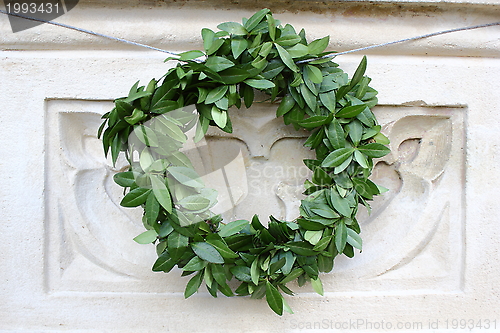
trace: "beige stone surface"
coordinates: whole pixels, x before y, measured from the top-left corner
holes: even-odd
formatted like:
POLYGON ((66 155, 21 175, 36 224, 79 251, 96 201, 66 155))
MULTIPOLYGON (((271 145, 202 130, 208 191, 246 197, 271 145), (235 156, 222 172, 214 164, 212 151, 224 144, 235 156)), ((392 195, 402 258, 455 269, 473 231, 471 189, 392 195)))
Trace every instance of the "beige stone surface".
MULTIPOLYGON (((245 298, 213 298, 203 291, 184 301, 182 292, 187 280, 176 271, 166 274, 149 271, 155 259, 154 247, 135 244, 131 239, 142 231, 139 211, 118 207, 122 192, 110 179, 117 170, 103 156, 96 134, 100 116, 109 109, 113 99, 126 94, 134 81, 160 77, 168 68, 162 53, 135 48, 44 25, 13 35, 5 18, 0 16, 0 122, 2 129, 0 255, 0 332, 321 332, 325 331, 362 332, 383 331, 416 332, 446 329, 451 332, 469 331, 468 325, 482 323, 471 331, 500 331, 500 267, 498 263, 500 244, 498 196, 500 113, 500 27, 493 27, 369 52, 367 72, 379 94, 380 105, 374 110, 391 142, 392 153, 379 161, 372 179, 392 190, 374 202, 371 216, 361 215, 364 250, 352 259, 337 258, 333 272, 322 275, 326 296, 315 295, 309 287, 295 288, 298 294, 287 299, 296 314, 278 317, 270 311, 264 301, 245 298)), ((238 129, 231 138, 214 131, 207 140, 215 156, 233 147, 242 153, 248 183, 235 187, 236 206, 227 216, 246 217, 251 213, 274 214, 289 218, 296 214, 302 178, 301 160, 311 153, 299 146, 304 135, 291 131, 273 118, 274 106, 266 103, 233 114, 238 129)), ((307 29, 312 38, 332 34, 331 47, 343 50, 442 29, 499 20, 499 8, 495 1, 450 1, 442 4, 430 3, 435 7, 432 15, 428 6, 402 5, 399 13, 386 16, 372 4, 356 4, 361 8, 347 16, 348 5, 320 13, 306 10, 277 13, 279 19, 307 29)), ((182 50, 200 47, 199 29, 216 27, 217 23, 250 15, 256 8, 192 3, 183 6, 155 1, 138 4, 83 1, 76 9, 58 20, 172 50, 182 50)), ((356 53, 335 59, 351 75, 362 55, 356 53)), ((236 179, 243 166, 235 164, 227 169, 230 179, 236 179)))

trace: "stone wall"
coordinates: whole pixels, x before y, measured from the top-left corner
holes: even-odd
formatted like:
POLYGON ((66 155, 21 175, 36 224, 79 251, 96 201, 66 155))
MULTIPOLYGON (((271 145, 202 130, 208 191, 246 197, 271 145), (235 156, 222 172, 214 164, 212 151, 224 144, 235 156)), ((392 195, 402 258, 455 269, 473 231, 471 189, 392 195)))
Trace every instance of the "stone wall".
MULTIPOLYGON (((498 145, 500 101, 500 26, 468 31, 368 51, 368 74, 379 93, 380 104, 374 111, 390 140, 392 153, 378 161, 372 179, 391 190, 374 202, 372 215, 360 214, 364 249, 352 259, 337 258, 333 272, 321 275, 326 296, 316 295, 309 286, 295 288, 298 294, 287 299, 296 314, 278 317, 269 310, 264 300, 219 297, 214 299, 204 290, 184 301, 183 290, 188 278, 181 278, 178 270, 167 274, 150 272, 155 258, 154 247, 133 243, 132 238, 142 231, 139 211, 119 207, 122 190, 111 181, 118 168, 105 159, 96 135, 101 115, 110 109, 112 100, 127 93, 134 81, 161 77, 171 64, 163 62, 164 54, 45 24, 13 34, 6 16, 0 16, 0 123, 2 127, 2 174, 0 240, 0 332, 208 332, 376 331, 385 329, 404 332, 438 329, 490 331, 500 330, 499 289, 500 212, 497 197, 500 149, 498 145)), ((202 49, 200 30, 205 27, 215 29, 220 22, 241 20, 266 5, 283 22, 305 28, 311 40, 331 34, 330 49, 341 51, 452 28, 498 21, 500 17, 500 3, 494 0, 402 1, 274 1, 267 3, 248 1, 103 1, 81 0, 79 5, 56 21, 174 51, 202 49)), ((274 121, 274 105, 262 103, 245 112, 233 112, 238 131, 230 138, 211 132, 210 141, 215 155, 235 145, 243 152, 248 183, 238 189, 240 203, 231 214, 248 218, 251 213, 292 217, 296 211, 301 182, 304 175, 287 173, 292 165, 297 171, 310 153, 301 147, 302 137, 274 121), (257 195, 251 187, 265 189, 257 195)), ((335 61, 352 75, 363 54, 340 55, 335 61)))

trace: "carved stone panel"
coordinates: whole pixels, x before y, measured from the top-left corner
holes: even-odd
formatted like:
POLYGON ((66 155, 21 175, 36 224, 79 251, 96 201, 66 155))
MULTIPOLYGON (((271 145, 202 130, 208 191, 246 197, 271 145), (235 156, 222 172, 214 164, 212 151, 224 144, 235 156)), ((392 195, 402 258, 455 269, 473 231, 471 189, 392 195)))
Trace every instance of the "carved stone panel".
MULTIPOLYGON (((377 161, 372 180, 391 190, 373 201, 371 214, 359 212, 364 250, 352 259, 338 257, 333 272, 322 275, 326 292, 336 292, 413 290, 417 292, 448 292, 462 289, 465 246, 464 237, 464 192, 465 134, 464 125, 465 109, 457 107, 378 106, 375 111, 385 133, 391 140, 392 153, 377 161)), ((186 282, 175 270, 169 274, 153 273, 150 269, 156 258, 154 247, 135 244, 132 238, 143 231, 140 209, 126 209, 118 206, 123 195, 122 188, 113 183, 112 176, 127 165, 123 159, 114 166, 104 158, 101 143, 96 137, 101 115, 113 106, 110 101, 70 100, 48 100, 47 104, 46 131, 46 211, 47 247, 45 274, 47 293, 80 291, 93 292, 182 293, 186 282)), ((311 175, 301 159, 314 157, 313 153, 301 145, 308 133, 284 126, 281 119, 275 119, 275 104, 260 103, 249 109, 232 110, 234 133, 230 135, 211 128, 207 136, 207 153, 203 156, 206 174, 222 169, 226 183, 230 184, 230 209, 222 209, 225 219, 251 218, 257 212, 263 221, 271 214, 278 218, 290 220, 298 216, 303 181, 311 175), (234 156, 241 156, 243 163, 232 163, 234 156)))

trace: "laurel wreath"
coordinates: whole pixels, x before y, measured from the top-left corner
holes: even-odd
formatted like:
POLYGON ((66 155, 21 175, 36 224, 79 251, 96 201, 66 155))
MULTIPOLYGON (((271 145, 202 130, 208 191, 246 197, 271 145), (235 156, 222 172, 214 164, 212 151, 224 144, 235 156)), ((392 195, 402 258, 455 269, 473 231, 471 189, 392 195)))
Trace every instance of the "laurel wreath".
POLYGON ((127 97, 116 99, 113 110, 105 114, 98 134, 102 139, 106 155, 110 152, 115 164, 121 151, 125 151, 130 168, 114 176, 114 182, 128 190, 120 204, 125 207, 141 206, 144 210, 143 222, 147 230, 134 239, 141 244, 155 243, 158 255, 152 271, 169 272, 176 266, 182 270, 182 276, 192 275, 184 290, 186 298, 197 292, 203 281, 212 296, 216 297, 219 291, 225 296, 248 295, 257 299, 265 297, 270 308, 280 316, 285 311, 293 313, 282 293, 293 295, 286 283, 297 280, 300 287, 309 281, 316 292, 322 295, 324 290, 318 273, 332 271, 335 256, 342 254, 353 258, 355 248, 361 250, 360 227, 355 217, 360 205, 370 208, 368 201, 385 190, 368 179, 373 169, 373 158, 380 158, 388 153, 388 139, 380 132, 381 127, 370 109, 377 104, 377 91, 369 87, 370 79, 364 75, 367 61, 364 57, 351 79, 330 59, 316 59, 330 53, 324 51, 329 43, 329 36, 308 43, 303 29, 298 34, 290 24, 281 25, 268 9, 263 9, 242 23, 228 22, 218 25, 220 31, 202 30, 204 52, 196 50, 182 53, 176 58, 167 58, 179 62, 159 80, 152 79, 147 86, 134 85, 127 97), (277 107, 276 116, 283 117, 284 124, 311 132, 303 146, 315 150, 316 158, 303 161, 312 172, 312 178, 304 183, 306 198, 301 201, 299 217, 292 221, 282 221, 270 216, 266 227, 256 214, 251 220, 224 221, 210 211, 216 201, 213 191, 205 188, 189 160, 180 150, 193 123, 192 117, 179 118, 179 110, 195 104, 197 123, 195 140, 201 139, 212 125, 229 133, 233 132, 228 110, 232 107, 252 106, 255 90, 264 92, 277 107), (162 125, 147 126, 147 122, 160 117, 162 125), (131 134, 143 144, 142 148, 130 141, 131 134), (140 152, 140 161, 134 160, 132 150, 140 152), (166 136, 176 144, 162 144, 166 136), (235 289, 232 279, 240 283, 235 289))

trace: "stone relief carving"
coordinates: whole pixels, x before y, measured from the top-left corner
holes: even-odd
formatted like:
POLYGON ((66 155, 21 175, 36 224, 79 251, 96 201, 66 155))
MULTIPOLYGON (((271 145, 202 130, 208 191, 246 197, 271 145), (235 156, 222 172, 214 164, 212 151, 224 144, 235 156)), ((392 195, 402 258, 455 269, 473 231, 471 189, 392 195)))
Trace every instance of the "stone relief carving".
MULTIPOLYGON (((322 277, 326 290, 333 291, 426 289, 443 292, 461 289, 464 252, 463 238, 464 158, 464 108, 379 106, 375 112, 391 141, 392 153, 377 161, 372 179, 391 190, 373 202, 371 214, 359 212, 365 249, 352 259, 338 257, 332 272, 322 277)), ((182 292, 185 284, 177 274, 154 273, 149 270, 156 257, 152 247, 135 244, 131 239, 143 231, 140 210, 126 209, 119 206, 122 195, 121 188, 113 183, 112 175, 127 165, 121 159, 114 168, 103 156, 101 142, 95 137, 101 115, 113 106, 109 101, 47 100, 46 141, 46 223, 47 233, 46 286, 48 291, 182 292)), ((249 218, 257 212, 263 221, 270 214, 282 219, 293 219, 298 215, 303 181, 310 176, 301 159, 314 157, 302 144, 308 132, 297 132, 283 125, 281 119, 275 119, 275 106, 263 102, 250 108, 234 111, 232 116, 235 132, 231 135, 212 129, 208 132, 207 147, 199 156, 207 167, 205 174, 215 175, 211 182, 216 185, 218 176, 213 172, 222 168, 225 179, 231 183, 230 198, 235 207, 223 210, 227 219, 249 218), (244 165, 230 162, 238 154, 243 156, 244 165)))

